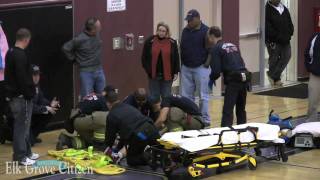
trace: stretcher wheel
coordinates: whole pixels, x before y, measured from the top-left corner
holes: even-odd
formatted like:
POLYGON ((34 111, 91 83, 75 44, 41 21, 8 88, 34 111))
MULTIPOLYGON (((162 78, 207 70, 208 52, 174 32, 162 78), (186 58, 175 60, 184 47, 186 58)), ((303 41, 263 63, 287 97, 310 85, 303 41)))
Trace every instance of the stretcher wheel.
POLYGON ((256 156, 261 156, 262 152, 261 151, 259 148, 254 148, 256 156))
POLYGON ((257 163, 255 158, 251 157, 249 157, 248 160, 248 166, 250 170, 256 170, 257 166, 257 163))

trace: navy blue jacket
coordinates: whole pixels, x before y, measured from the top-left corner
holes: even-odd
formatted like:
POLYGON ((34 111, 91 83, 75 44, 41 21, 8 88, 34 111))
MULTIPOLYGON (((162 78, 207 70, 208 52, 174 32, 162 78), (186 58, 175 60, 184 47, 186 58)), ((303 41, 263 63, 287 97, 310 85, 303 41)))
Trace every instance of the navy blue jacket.
POLYGON ((308 45, 305 51, 305 66, 308 71, 309 72, 317 76, 320 76, 320 33, 317 33, 313 35, 309 41, 308 45), (310 48, 312 47, 313 53, 311 57, 310 53, 310 48), (315 39, 314 41, 313 43, 313 39, 315 39))
POLYGON ((187 27, 184 28, 182 34, 180 48, 181 46, 181 60, 183 65, 193 68, 198 67, 205 63, 206 60, 208 55, 208 51, 206 47, 206 37, 208 29, 206 25, 202 23, 200 29, 191 29, 187 27))
POLYGON ((219 41, 211 50, 211 65, 210 63, 211 71, 210 78, 211 80, 215 80, 219 78, 222 72, 223 73, 225 77, 230 72, 242 70, 246 70, 245 65, 245 64, 242 58, 239 50, 236 45, 235 45, 231 43, 224 43, 223 41, 219 41))

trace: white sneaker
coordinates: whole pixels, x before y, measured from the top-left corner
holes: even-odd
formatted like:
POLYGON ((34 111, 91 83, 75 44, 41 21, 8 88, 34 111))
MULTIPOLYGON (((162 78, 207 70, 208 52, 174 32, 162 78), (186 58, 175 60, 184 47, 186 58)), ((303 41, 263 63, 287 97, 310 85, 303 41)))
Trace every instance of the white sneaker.
POLYGON ((281 87, 283 86, 283 82, 282 84, 281 80, 276 81, 274 82, 274 86, 281 87))
POLYGON ((35 153, 31 153, 33 154, 30 156, 29 155, 29 159, 34 160, 38 159, 40 157, 39 154, 35 153))
POLYGON ((33 165, 36 161, 28 158, 27 156, 25 159, 25 160, 19 162, 19 164, 27 166, 29 166, 33 165))

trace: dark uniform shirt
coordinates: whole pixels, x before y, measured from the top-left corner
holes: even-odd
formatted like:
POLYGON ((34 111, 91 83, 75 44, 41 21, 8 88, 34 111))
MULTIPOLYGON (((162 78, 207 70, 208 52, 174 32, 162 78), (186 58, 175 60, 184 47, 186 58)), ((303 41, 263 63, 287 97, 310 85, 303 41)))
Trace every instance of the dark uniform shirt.
POLYGON ((126 141, 127 140, 134 134, 135 130, 143 124, 147 122, 151 122, 152 124, 152 120, 145 116, 139 111, 135 108, 127 104, 123 103, 119 103, 115 105, 114 105, 110 111, 107 117, 106 124, 106 130, 105 135, 106 143, 107 147, 111 147, 113 144, 115 140, 117 132, 118 133, 119 133, 121 141, 126 141))
POLYGON ((185 112, 186 113, 192 115, 201 115, 200 109, 199 108, 194 102, 187 98, 182 96, 177 95, 173 95, 173 96, 166 97, 162 100, 161 105, 162 109, 164 107, 175 107, 179 108, 185 112))
POLYGON ((211 65, 211 71, 210 78, 211 80, 215 80, 219 78, 221 74, 222 72, 226 78, 227 73, 230 73, 234 71, 246 70, 245 65, 245 64, 242 58, 239 50, 236 45, 235 45, 231 43, 224 43, 223 41, 219 41, 211 50, 211 62, 210 67, 211 65))

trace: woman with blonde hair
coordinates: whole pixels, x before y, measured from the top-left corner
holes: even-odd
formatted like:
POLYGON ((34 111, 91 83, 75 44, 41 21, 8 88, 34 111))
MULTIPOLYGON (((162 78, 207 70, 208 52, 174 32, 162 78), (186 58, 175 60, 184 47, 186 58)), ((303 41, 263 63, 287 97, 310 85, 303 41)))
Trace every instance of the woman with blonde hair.
POLYGON ((163 22, 159 22, 157 26, 156 34, 148 38, 145 42, 142 55, 142 64, 144 69, 148 76, 149 80, 149 88, 151 99, 156 100, 160 98, 168 97, 171 93, 172 82, 176 79, 180 70, 180 60, 178 48, 176 40, 171 38, 169 26, 163 22))

